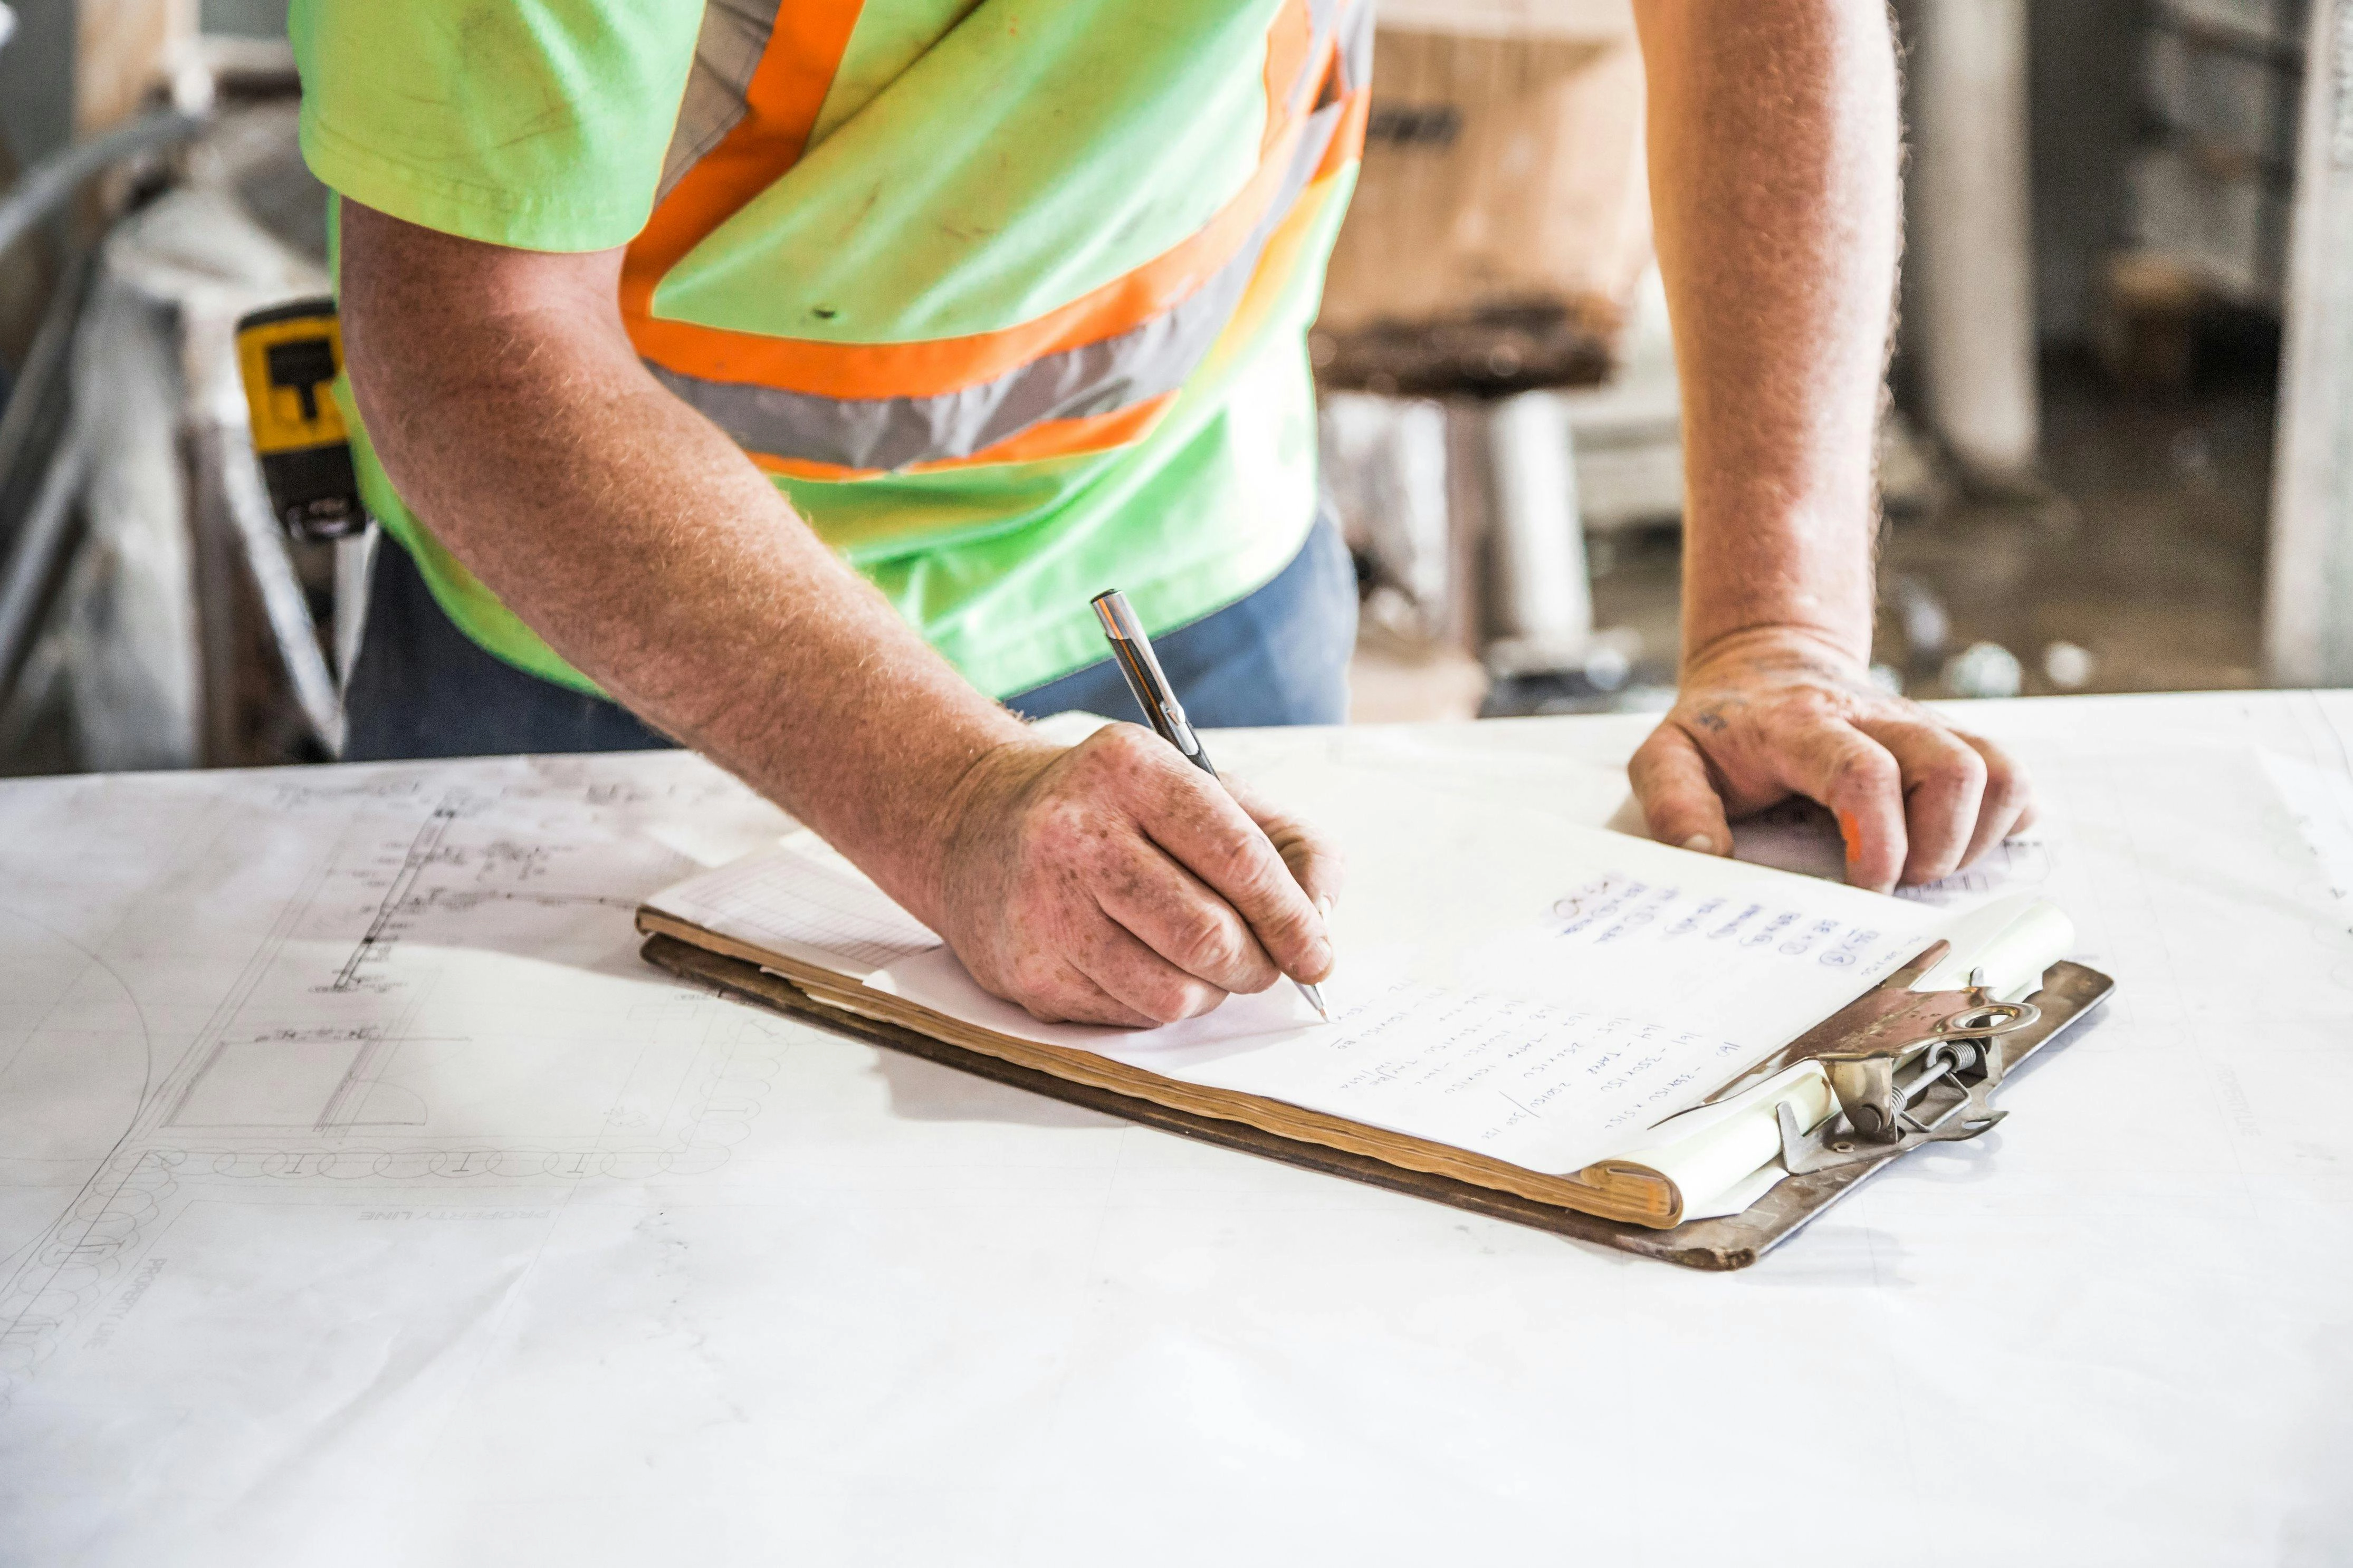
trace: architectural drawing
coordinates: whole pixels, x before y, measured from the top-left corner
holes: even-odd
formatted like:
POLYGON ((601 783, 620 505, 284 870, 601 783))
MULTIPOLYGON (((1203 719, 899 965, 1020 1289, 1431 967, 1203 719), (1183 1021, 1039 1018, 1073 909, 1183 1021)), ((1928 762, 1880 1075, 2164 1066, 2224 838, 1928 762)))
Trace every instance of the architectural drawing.
MULTIPOLYGON (((693 1173, 721 1163, 765 1087, 760 1047, 781 1026, 673 983, 638 962, 631 915, 639 896, 699 868, 697 859, 643 831, 649 816, 703 815, 715 858, 771 842, 786 820, 704 763, 672 756, 634 769, 652 783, 625 786, 574 763, 536 761, 373 770, 319 787, 285 773, 151 781, 154 850, 205 915, 154 933, 133 900, 155 868, 132 854, 39 902, 46 920, 62 904, 81 917, 74 930, 43 931, 16 996, 0 1037, 0 1088, 66 1053, 106 1055, 138 1089, 71 1104, 73 1121, 0 1142, 0 1175, 9 1186, 0 1228, 0 1400, 137 1268, 144 1246, 179 1207, 224 1185, 327 1178, 364 1184, 559 1186, 592 1176, 693 1173), (219 995, 189 996, 177 978, 192 968, 236 978, 219 995), (241 846, 268 843, 266 864, 240 863, 241 846)), ((65 781, 11 797, 9 841, 37 845, 88 784, 65 781)))

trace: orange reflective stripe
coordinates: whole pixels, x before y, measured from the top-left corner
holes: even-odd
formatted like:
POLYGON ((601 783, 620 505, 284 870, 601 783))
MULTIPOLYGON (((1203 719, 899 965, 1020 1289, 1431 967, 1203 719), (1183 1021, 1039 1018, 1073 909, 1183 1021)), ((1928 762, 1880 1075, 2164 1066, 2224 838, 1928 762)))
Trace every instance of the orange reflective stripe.
POLYGON ((1302 81, 1314 41, 1314 19, 1307 0, 1286 0, 1270 27, 1267 39, 1264 86, 1267 109, 1261 153, 1271 147, 1300 109, 1302 81))
POLYGON ((1369 89, 1360 89, 1345 96, 1342 118, 1327 147, 1314 176, 1319 181, 1361 157, 1368 123, 1370 99, 1369 89))
POLYGON ((1170 392, 1131 406, 1102 415, 1041 422, 1006 440, 965 458, 919 462, 896 470, 855 468, 829 463, 748 452, 754 466, 768 473, 810 479, 845 481, 878 478, 889 474, 921 474, 987 465, 1034 461, 1108 450, 1144 438, 1173 405, 1180 393, 1170 392))
POLYGON ((619 294, 623 317, 633 325, 649 316, 654 289, 663 276, 689 251, 798 161, 862 9, 862 0, 785 0, 778 5, 768 42, 745 90, 744 116, 680 181, 655 210, 625 255, 619 294))
POLYGON ((840 398, 940 395, 988 381, 1037 359, 1117 335, 1155 317, 1194 292, 1244 247, 1282 188, 1307 119, 1295 115, 1244 189, 1203 227, 1156 258, 1064 306, 1008 330, 964 337, 902 342, 844 344, 772 337, 641 315, 628 318, 633 340, 641 356, 684 375, 765 385, 840 398))

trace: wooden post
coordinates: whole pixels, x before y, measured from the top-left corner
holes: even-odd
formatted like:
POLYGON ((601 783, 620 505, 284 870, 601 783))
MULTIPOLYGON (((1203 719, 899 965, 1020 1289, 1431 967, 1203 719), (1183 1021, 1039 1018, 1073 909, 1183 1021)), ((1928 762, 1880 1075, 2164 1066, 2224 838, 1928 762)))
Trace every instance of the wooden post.
POLYGON ((180 65, 197 34, 197 9, 195 0, 79 0, 75 56, 75 125, 78 136, 88 137, 134 117, 142 110, 151 92, 180 65))
POLYGON ((2301 119, 2273 505, 2265 639, 2271 679, 2285 686, 2353 685, 2353 0, 2312 0, 2301 119))

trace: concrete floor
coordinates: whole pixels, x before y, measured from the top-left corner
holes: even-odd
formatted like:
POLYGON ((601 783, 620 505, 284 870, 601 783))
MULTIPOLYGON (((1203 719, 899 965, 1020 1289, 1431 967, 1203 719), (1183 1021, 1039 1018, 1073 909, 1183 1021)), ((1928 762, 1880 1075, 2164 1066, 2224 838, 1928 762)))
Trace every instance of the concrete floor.
MULTIPOLYGON (((1882 612, 1875 658, 1898 668, 1913 696, 1956 696, 1942 669, 1950 654, 1980 640, 2001 644, 2020 658, 2025 693, 2248 688, 2261 684, 2262 584, 2272 448, 2273 396, 2264 377, 2244 372, 2219 374, 2193 391, 2164 397, 2122 395, 2087 364, 2062 358, 2045 369, 2043 472, 2052 495, 2031 500, 1957 499, 1927 515, 1893 521, 1882 552, 1882 612), (1908 647, 1900 614, 1905 579, 1927 590, 1950 625, 1941 652, 1908 647), (2080 687, 2061 687, 2042 668, 2044 648, 2064 640, 2090 651, 2091 678, 2080 687)), ((1594 585, 1597 625, 1637 633, 1636 684, 1671 686, 1677 636, 1679 538, 1672 528, 1598 541, 1594 585)))

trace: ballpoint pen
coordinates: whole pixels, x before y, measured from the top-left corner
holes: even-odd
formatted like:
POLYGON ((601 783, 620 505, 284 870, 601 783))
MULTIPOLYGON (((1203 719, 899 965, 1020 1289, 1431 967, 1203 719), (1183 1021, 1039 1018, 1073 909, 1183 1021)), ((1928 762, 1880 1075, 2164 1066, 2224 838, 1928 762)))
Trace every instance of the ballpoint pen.
MULTIPOLYGON (((1214 779, 1219 778, 1166 676, 1147 636, 1123 593, 1114 589, 1097 595, 1091 602, 1110 642, 1114 658, 1152 728, 1193 763, 1214 779)), ((1298 991, 1327 1023, 1331 1016, 1316 985, 1294 979, 1298 991)))

